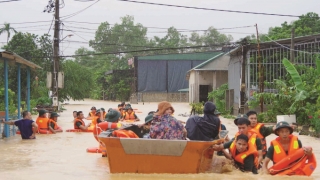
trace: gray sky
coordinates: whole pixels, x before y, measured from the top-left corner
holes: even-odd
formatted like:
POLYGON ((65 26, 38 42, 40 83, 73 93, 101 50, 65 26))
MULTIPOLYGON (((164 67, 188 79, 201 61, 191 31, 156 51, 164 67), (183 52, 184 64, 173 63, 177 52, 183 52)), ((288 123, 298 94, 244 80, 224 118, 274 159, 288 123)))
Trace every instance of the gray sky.
MULTIPOLYGON (((147 27, 161 27, 168 28, 172 26, 178 29, 206 29, 211 26, 218 28, 226 28, 253 25, 249 28, 225 30, 221 30, 220 33, 230 34, 236 40, 249 34, 255 34, 255 29, 254 24, 257 23, 259 28, 260 33, 266 33, 271 26, 278 26, 285 21, 290 22, 298 18, 234 13, 188 9, 140 4, 119 1, 115 0, 102 0, 91 7, 77 15, 65 21, 76 21, 96 23, 107 21, 112 24, 116 23, 120 23, 120 17, 127 15, 134 16, 136 24, 138 22, 147 27)), ((137 0, 143 1, 190 6, 202 7, 220 9, 246 11, 260 12, 282 14, 301 15, 311 11, 320 14, 320 0, 226 0, 137 0)), ((48 4, 48 0, 22 0, 16 2, 0 3, 0 20, 1 26, 4 22, 13 23, 40 21, 51 21, 54 13, 43 13, 44 7, 48 4)), ((99 24, 76 24, 69 22, 63 22, 70 30, 83 31, 74 33, 65 31, 62 38, 69 34, 74 34, 74 36, 64 39, 75 41, 87 41, 94 38, 94 30, 79 29, 82 28, 96 29, 99 24)), ((41 35, 48 32, 50 26, 50 22, 43 22, 32 24, 11 24, 16 30, 41 35), (37 27, 27 27, 25 26, 39 26, 37 27)), ((83 9, 95 1, 85 2, 81 2, 73 0, 65 0, 65 7, 60 10, 60 16, 68 15, 83 9)), ((82 46, 88 48, 88 44, 70 43, 63 43, 61 48, 63 55, 72 55, 76 49, 82 46)), ((6 33, 0 36, 0 45, 4 45, 6 41, 6 33)), ((162 36, 166 33, 157 34, 153 33, 148 33, 147 37, 152 37, 155 35, 162 36)), ((166 30, 152 29, 148 28, 148 32, 157 32, 166 30)), ((53 30, 49 32, 53 37, 53 30)))

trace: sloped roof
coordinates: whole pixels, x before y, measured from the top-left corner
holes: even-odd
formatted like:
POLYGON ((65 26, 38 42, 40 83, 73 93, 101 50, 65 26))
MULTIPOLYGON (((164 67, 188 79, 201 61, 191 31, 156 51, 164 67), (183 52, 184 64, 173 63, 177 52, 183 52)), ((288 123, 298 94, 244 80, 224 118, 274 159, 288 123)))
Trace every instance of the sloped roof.
POLYGON ((210 51, 210 52, 184 53, 166 54, 155 55, 147 56, 142 56, 138 57, 138 60, 207 60, 215 56, 216 56, 222 52, 220 51, 210 51))
POLYGON ((203 67, 209 63, 220 57, 226 53, 220 52, 221 53, 215 56, 200 64, 191 69, 192 70, 194 70, 199 69, 203 67))
POLYGON ((12 52, 3 50, 0 49, 0 60, 1 58, 2 57, 8 59, 10 63, 9 64, 15 63, 19 63, 26 66, 31 68, 35 70, 35 69, 39 68, 37 69, 42 69, 41 67, 37 65, 32 62, 27 60, 12 52))

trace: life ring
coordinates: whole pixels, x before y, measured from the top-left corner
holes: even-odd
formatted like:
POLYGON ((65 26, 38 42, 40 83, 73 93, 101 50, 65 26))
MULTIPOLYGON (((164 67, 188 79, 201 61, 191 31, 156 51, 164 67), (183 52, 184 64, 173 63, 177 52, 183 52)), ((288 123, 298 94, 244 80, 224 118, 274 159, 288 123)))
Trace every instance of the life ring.
MULTIPOLYGON (((38 133, 41 134, 53 134, 50 130, 46 129, 38 129, 38 133)), ((56 130, 61 130, 61 133, 63 131, 61 127, 59 125, 56 130)), ((16 134, 21 134, 20 131, 16 131, 16 134)))
POLYGON ((93 132, 92 128, 91 130, 74 129, 68 129, 64 132, 93 132))
POLYGON ((295 153, 288 156, 284 158, 276 164, 269 168, 269 171, 271 175, 299 175, 310 176, 313 172, 317 166, 316 159, 313 153, 311 157, 307 157, 304 152, 303 148, 298 149, 295 153))
POLYGON ((122 125, 119 123, 103 122, 102 122, 98 124, 94 127, 93 134, 95 139, 99 142, 98 137, 98 135, 102 132, 100 131, 104 131, 110 129, 117 129, 121 127, 122 125))
POLYGON ((88 148, 85 150, 89 153, 102 153, 102 150, 100 148, 94 147, 90 147, 92 148, 88 148))

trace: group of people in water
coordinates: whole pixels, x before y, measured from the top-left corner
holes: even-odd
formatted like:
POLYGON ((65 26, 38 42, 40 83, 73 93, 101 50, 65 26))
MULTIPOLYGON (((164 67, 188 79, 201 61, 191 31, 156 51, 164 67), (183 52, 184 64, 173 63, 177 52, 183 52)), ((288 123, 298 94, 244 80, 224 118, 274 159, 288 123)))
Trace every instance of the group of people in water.
MULTIPOLYGON (((295 153, 300 149, 303 149, 306 158, 314 158, 311 147, 303 147, 301 142, 298 137, 292 134, 294 126, 284 121, 278 123, 274 126, 265 126, 257 121, 257 113, 254 111, 249 111, 244 115, 240 115, 234 120, 234 124, 238 127, 238 131, 233 139, 226 138, 225 143, 211 146, 219 155, 223 155, 228 159, 233 160, 236 167, 244 172, 251 172, 257 175, 260 168, 265 173, 272 173, 268 168, 268 164, 271 160, 275 165, 285 158, 295 153), (267 146, 266 137, 273 133, 279 137, 271 141, 269 148, 267 146)), ((176 119, 173 115, 175 111, 171 104, 166 101, 158 103, 158 110, 149 112, 143 124, 140 125, 132 124, 121 129, 135 133, 136 137, 156 139, 179 140, 213 141, 220 138, 219 133, 227 128, 222 123, 215 105, 211 102, 206 102, 204 105, 203 117, 195 115, 190 117, 185 124, 181 121, 176 119)), ((95 126, 100 123, 105 121, 109 123, 118 123, 122 121, 126 121, 133 122, 140 121, 130 104, 122 103, 118 105, 118 109, 110 109, 106 112, 104 108, 97 109, 93 106, 86 119, 82 111, 74 111, 74 129, 79 129, 85 131, 93 124, 95 126), (92 120, 91 124, 85 125, 83 119, 92 120)), ((15 121, 2 121, 7 124, 18 126, 23 139, 34 139, 38 129, 47 129, 53 133, 62 131, 57 124, 58 114, 54 112, 46 116, 48 112, 44 110, 40 110, 36 122, 32 121, 30 112, 23 112, 23 119, 15 121)), ((298 167, 299 171, 295 170, 291 173, 301 174, 305 173, 302 167, 298 167)))

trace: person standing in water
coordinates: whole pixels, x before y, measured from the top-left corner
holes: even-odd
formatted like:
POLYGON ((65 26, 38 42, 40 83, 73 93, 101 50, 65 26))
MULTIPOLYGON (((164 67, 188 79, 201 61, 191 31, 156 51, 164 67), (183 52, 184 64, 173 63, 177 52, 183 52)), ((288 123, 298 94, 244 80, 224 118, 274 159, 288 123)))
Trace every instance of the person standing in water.
POLYGON ((38 125, 32 120, 31 113, 27 111, 25 111, 22 113, 23 119, 14 121, 6 121, 3 119, 2 118, 1 122, 8 125, 14 125, 18 127, 19 128, 22 139, 36 139, 36 133, 38 130, 38 125))

